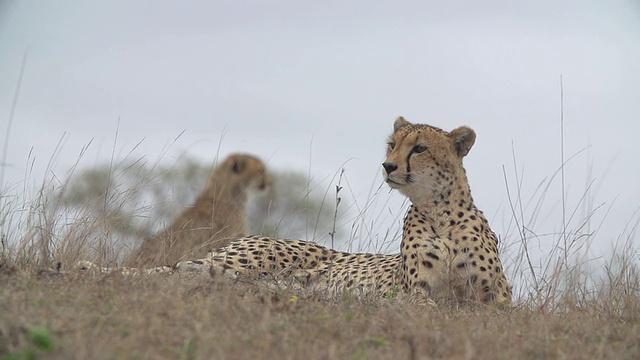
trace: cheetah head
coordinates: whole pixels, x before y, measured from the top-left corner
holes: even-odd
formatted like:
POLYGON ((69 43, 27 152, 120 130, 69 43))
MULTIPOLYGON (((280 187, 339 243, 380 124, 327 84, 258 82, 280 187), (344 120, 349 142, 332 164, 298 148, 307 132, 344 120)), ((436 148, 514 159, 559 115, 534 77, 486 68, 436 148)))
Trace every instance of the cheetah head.
POLYGON ((469 151, 473 145, 476 137, 475 133, 471 128, 464 126, 455 129, 450 132, 428 125, 412 124, 400 116, 394 123, 394 131, 388 139, 387 157, 383 165, 383 177, 390 187, 398 190, 414 202, 427 197, 443 197, 448 195, 456 182, 466 179, 462 165, 462 159, 469 151))
POLYGON ((267 171, 263 162, 259 159, 253 156, 245 154, 232 154, 227 157, 219 166, 216 170, 217 175, 223 174, 223 178, 226 178, 228 183, 253 192, 263 192, 271 189, 271 178, 267 171))

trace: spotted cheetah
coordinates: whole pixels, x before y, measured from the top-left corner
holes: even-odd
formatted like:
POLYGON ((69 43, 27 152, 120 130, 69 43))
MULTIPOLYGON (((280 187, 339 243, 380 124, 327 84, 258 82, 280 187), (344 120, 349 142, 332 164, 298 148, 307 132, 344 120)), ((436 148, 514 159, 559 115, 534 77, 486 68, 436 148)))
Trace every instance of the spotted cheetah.
POLYGON ((231 154, 213 170, 205 188, 193 204, 182 211, 171 224, 154 236, 144 240, 140 247, 129 256, 124 263, 129 266, 138 267, 161 263, 172 264, 184 259, 205 257, 211 248, 221 248, 234 239, 247 235, 245 225, 247 197, 252 194, 264 191, 270 187, 271 181, 264 164, 256 157, 245 154, 231 154))
POLYGON ((388 185, 410 198, 412 204, 405 218, 400 254, 391 255, 371 254, 350 254, 329 249, 310 242, 253 237, 240 239, 221 249, 212 251, 208 258, 178 264, 177 268, 193 266, 212 266, 233 276, 252 271, 261 273, 282 271, 290 268, 300 269, 315 281, 332 290, 367 289, 386 294, 400 287, 410 296, 421 296, 438 301, 455 300, 478 301, 488 303, 511 303, 511 291, 498 256, 497 239, 481 211, 474 205, 462 160, 474 144, 476 136, 473 130, 464 126, 448 132, 429 125, 412 124, 401 117, 395 121, 393 134, 389 137, 386 160, 383 164, 383 176, 388 185))
POLYGON ((394 131, 388 141, 386 160, 383 164, 383 176, 388 185, 408 197, 412 203, 404 221, 401 245, 403 289, 408 292, 423 291, 435 300, 450 299, 480 301, 486 303, 510 303, 512 294, 499 257, 497 237, 490 227, 482 212, 475 206, 462 160, 468 153, 475 142, 476 134, 470 127, 462 126, 449 132, 427 125, 413 124, 400 117, 394 122, 394 131))
POLYGON ((490 228, 482 212, 474 205, 462 160, 468 153, 475 141, 476 136, 473 130, 464 126, 448 132, 429 125, 413 124, 400 117, 394 122, 394 131, 388 141, 386 161, 382 164, 384 179, 391 188, 396 189, 411 200, 412 204, 405 218, 400 253, 391 255, 375 254, 351 254, 330 249, 311 242, 276 239, 255 236, 238 239, 223 248, 211 251, 206 258, 178 263, 174 271, 203 271, 220 272, 234 278, 243 274, 269 275, 285 273, 303 274, 302 279, 314 285, 337 293, 353 289, 382 294, 395 293, 399 288, 407 296, 420 302, 465 301, 476 301, 488 304, 510 304, 511 290, 498 256, 497 237, 490 228))

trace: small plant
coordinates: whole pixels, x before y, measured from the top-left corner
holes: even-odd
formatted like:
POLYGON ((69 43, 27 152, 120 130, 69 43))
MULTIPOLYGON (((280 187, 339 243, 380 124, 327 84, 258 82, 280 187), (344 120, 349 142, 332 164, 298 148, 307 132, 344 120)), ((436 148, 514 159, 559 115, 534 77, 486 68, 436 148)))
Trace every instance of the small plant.
POLYGON ((331 240, 331 248, 335 248, 335 241, 334 243, 336 232, 336 224, 338 216, 338 209, 342 199, 339 195, 339 194, 342 189, 341 183, 343 175, 345 171, 344 167, 340 173, 338 183, 336 186, 336 193, 335 198, 336 202, 334 215, 333 220, 333 226, 331 232, 329 233, 331 240))
POLYGON ((383 338, 377 337, 369 337, 364 340, 364 342, 367 344, 373 345, 375 347, 382 346, 386 345, 387 341, 383 338))
POLYGON ((40 353, 47 352, 51 352, 54 348, 52 336, 48 328, 44 327, 36 327, 28 331, 29 344, 26 348, 14 353, 9 353, 2 356, 1 360, 25 360, 36 359, 40 353))
POLYGON ((186 340, 180 351, 187 359, 194 359, 197 348, 197 343, 195 339, 191 338, 187 340, 186 340))
POLYGON ((399 286, 394 286, 392 289, 392 291, 385 294, 385 299, 387 299, 389 300, 397 298, 398 293, 401 291, 401 287, 399 286))
POLYGON ((32 329, 29 333, 29 338, 38 349, 46 351, 51 351, 53 348, 53 340, 49 330, 45 327, 37 327, 32 329))

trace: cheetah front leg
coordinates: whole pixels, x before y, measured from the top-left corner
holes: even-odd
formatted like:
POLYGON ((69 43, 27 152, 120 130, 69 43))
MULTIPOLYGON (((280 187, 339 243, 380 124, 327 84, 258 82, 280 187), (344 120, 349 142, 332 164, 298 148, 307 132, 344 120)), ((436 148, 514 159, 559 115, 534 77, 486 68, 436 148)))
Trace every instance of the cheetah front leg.
POLYGON ((440 238, 434 236, 423 242, 407 243, 402 245, 402 254, 404 263, 403 268, 403 277, 405 290, 413 298, 418 298, 422 297, 434 300, 450 297, 452 289, 450 289, 450 272, 451 256, 449 246, 440 238))
POLYGON ((80 272, 88 272, 99 273, 105 275, 118 273, 124 276, 153 275, 152 274, 173 274, 173 268, 167 265, 150 268, 121 267, 101 267, 89 261, 82 260, 76 262, 73 266, 73 270, 80 272))
POLYGON ((181 278, 186 279, 194 279, 204 277, 215 277, 219 275, 223 275, 223 277, 232 280, 236 280, 239 275, 239 271, 223 265, 214 261, 209 258, 203 258, 205 259, 192 260, 188 260, 177 263, 173 272, 181 278))

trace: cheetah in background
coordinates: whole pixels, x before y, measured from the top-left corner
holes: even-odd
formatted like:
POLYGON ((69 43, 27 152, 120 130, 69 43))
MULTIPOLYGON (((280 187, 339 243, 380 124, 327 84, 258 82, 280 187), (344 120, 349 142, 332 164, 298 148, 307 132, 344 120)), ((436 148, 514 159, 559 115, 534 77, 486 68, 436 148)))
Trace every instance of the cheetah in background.
POLYGON ((504 273, 498 254, 497 237, 490 228, 483 214, 474 204, 462 160, 468 153, 475 141, 475 132, 467 127, 460 127, 450 132, 428 125, 412 124, 401 117, 395 121, 393 134, 389 137, 386 160, 383 164, 383 176, 388 185, 410 198, 412 204, 405 218, 400 253, 393 255, 369 254, 350 254, 326 248, 311 242, 254 237, 238 239, 222 249, 213 250, 207 258, 179 263, 176 268, 211 267, 234 277, 240 274, 255 272, 265 274, 295 269, 298 274, 303 273, 316 288, 324 288, 336 292, 353 289, 387 294, 401 288, 409 296, 437 301, 479 301, 487 304, 511 302, 511 289, 504 273))
POLYGON ((139 248, 130 254, 124 263, 128 266, 135 267, 151 266, 157 264, 174 264, 183 259, 205 257, 209 249, 223 247, 234 239, 247 235, 245 224, 247 199, 252 194, 264 191, 271 186, 271 180, 262 161, 253 156, 245 154, 231 154, 213 170, 206 186, 193 205, 189 206, 176 216, 172 223, 153 237, 145 239, 139 248))

